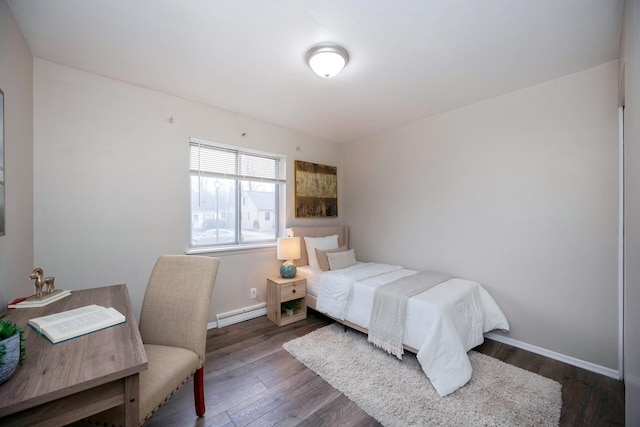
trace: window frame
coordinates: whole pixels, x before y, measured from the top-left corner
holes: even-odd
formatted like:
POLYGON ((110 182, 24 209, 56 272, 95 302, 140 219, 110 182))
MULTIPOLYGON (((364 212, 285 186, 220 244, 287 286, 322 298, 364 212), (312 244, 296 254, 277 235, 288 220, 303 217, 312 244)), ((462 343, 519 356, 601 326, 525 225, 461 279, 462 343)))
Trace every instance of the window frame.
MULTIPOLYGON (((284 217, 286 210, 286 156, 281 154, 256 150, 249 148, 219 143, 196 138, 189 138, 189 234, 187 254, 241 250, 275 246, 278 238, 284 235, 284 217), (235 181, 235 210, 234 214, 236 242, 207 245, 193 245, 194 229, 194 212, 192 182, 193 177, 202 178, 216 178, 235 181), (275 234, 272 240, 245 242, 240 241, 243 219, 243 206, 246 206, 246 195, 242 190, 242 182, 262 182, 274 185, 274 206, 273 219, 275 223, 275 234), (236 163, 236 173, 207 171, 200 165, 194 169, 193 164, 193 150, 195 146, 197 150, 207 149, 234 154, 236 163), (275 177, 262 177, 249 174, 241 174, 241 155, 252 157, 262 157, 276 162, 275 177)), ((198 160, 201 160, 202 151, 198 151, 198 160)))

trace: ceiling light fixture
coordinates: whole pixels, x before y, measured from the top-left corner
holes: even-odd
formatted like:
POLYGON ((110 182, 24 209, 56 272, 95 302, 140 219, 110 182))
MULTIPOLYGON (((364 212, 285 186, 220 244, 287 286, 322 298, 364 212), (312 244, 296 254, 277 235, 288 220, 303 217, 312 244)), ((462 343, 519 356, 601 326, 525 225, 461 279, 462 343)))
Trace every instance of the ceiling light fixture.
POLYGON ((322 43, 311 48, 306 55, 306 60, 312 70, 321 77, 328 78, 334 77, 336 75, 345 67, 349 60, 349 55, 346 49, 338 45, 330 43, 322 43))

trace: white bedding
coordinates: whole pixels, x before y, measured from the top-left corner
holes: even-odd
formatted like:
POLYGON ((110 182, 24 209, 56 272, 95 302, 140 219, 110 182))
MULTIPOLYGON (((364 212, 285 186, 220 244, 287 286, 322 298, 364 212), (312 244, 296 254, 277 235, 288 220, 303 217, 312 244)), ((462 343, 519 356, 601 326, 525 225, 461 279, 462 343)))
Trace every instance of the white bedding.
POLYGON ((321 276, 324 272, 318 268, 314 268, 309 266, 302 266, 297 268, 297 273, 302 276, 306 278, 306 292, 311 295, 317 297, 319 289, 319 284, 321 276))
MULTIPOLYGON (((451 393, 468 382, 471 377, 471 366, 466 352, 484 341, 483 333, 494 329, 509 330, 508 321, 494 300, 482 286, 476 282, 457 278, 453 278, 409 299, 407 305, 407 312, 403 343, 418 350, 417 359, 439 395, 444 396, 451 393)), ((299 269, 301 274, 319 285, 316 309, 333 317, 351 322, 365 328, 369 327, 375 288, 381 285, 417 272, 400 266, 372 263, 359 263, 354 266, 339 270, 323 272, 314 268, 308 277, 307 270, 299 269)))

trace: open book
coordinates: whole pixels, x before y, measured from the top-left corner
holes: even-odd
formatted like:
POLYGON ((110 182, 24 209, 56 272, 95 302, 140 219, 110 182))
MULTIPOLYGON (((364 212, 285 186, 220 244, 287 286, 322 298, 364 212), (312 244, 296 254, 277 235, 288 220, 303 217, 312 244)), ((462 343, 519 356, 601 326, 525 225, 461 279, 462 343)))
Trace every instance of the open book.
POLYGON ((125 316, 112 307, 107 308, 96 305, 91 305, 28 320, 28 324, 38 332, 46 337, 54 344, 125 322, 125 316))

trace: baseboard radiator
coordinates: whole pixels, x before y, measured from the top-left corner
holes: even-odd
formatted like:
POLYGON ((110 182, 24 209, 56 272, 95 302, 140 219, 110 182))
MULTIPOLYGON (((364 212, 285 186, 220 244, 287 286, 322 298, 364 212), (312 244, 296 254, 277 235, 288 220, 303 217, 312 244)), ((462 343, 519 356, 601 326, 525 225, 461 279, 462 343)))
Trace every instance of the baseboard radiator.
POLYGON ((214 323, 209 323, 208 328, 219 328, 247 320, 266 315, 267 313, 267 306, 266 301, 255 305, 218 314, 216 316, 217 321, 214 323))

